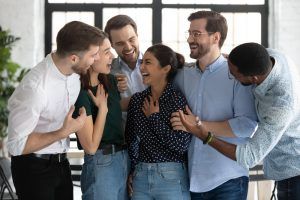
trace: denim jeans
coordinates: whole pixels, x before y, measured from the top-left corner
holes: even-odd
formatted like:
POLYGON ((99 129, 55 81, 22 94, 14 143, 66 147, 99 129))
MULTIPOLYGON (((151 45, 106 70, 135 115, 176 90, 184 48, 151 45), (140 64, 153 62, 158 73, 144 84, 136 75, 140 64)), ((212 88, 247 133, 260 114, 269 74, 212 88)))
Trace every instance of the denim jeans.
POLYGON ((300 198, 300 176, 295 176, 297 177, 294 177, 280 181, 277 181, 277 196, 278 200, 299 200, 300 198))
POLYGON ((187 169, 185 165, 181 163, 169 162, 165 163, 140 163, 137 165, 133 174, 133 193, 132 200, 190 200, 189 189, 189 185, 188 178, 187 169))
POLYGON ((84 162, 81 177, 81 181, 82 199, 85 200, 128 200, 127 186, 126 184, 129 171, 129 160, 127 150, 119 151, 113 154, 103 155, 102 150, 98 150, 95 155, 84 155, 84 162))
POLYGON ((247 197, 249 178, 245 176, 237 178, 233 179, 232 179, 226 182, 212 190, 207 192, 199 193, 195 193, 191 192, 191 199, 194 200, 245 200, 248 198, 247 197))

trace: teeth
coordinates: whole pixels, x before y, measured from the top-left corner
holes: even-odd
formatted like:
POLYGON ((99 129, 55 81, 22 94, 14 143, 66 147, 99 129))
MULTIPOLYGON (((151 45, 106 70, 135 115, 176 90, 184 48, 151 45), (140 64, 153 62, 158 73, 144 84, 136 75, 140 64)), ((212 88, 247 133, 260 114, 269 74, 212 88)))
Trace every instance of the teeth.
POLYGON ((132 51, 124 53, 126 55, 132 54, 134 51, 133 49, 132 51))
POLYGON ((142 76, 148 76, 150 74, 146 73, 142 73, 142 76))

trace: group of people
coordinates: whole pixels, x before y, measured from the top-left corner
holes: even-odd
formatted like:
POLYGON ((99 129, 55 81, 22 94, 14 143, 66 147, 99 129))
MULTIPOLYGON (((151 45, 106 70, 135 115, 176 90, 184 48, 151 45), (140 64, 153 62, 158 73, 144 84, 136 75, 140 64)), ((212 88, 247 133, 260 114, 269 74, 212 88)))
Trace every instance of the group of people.
POLYGON ((51 53, 25 76, 9 100, 8 150, 12 156, 11 166, 14 184, 19 199, 44 200, 73 199, 73 188, 70 167, 66 154, 69 147, 69 135, 75 132, 78 140, 78 148, 84 150, 84 161, 81 177, 82 200, 126 200, 130 198, 134 200, 171 200, 246 199, 248 188, 248 169, 263 161, 265 176, 276 181, 277 187, 277 195, 280 200, 300 198, 300 126, 299 91, 300 81, 297 70, 291 61, 278 51, 266 48, 256 43, 245 43, 234 48, 226 59, 220 52, 227 35, 227 22, 223 15, 213 11, 198 11, 191 14, 188 19, 190 23, 187 41, 190 48, 190 57, 197 61, 187 65, 183 56, 164 44, 156 44, 148 48, 144 54, 140 51, 136 22, 126 15, 113 16, 107 23, 104 31, 76 20, 67 24, 57 34, 57 50, 51 53), (113 58, 112 47, 119 57, 113 58))

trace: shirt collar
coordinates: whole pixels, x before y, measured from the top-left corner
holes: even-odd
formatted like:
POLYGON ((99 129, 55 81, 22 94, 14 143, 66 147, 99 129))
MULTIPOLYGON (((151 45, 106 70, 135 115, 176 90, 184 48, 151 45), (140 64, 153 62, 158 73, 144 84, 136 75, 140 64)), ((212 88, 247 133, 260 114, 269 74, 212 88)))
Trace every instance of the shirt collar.
MULTIPOLYGON (((222 64, 223 62, 227 62, 227 59, 221 54, 220 56, 205 68, 205 70, 209 70, 209 72, 213 72, 217 70, 218 69, 223 66, 222 64)), ((201 71, 198 66, 198 60, 195 64, 195 67, 200 71, 201 71)))
POLYGON ((61 79, 66 80, 68 76, 65 75, 61 73, 55 64, 52 57, 52 53, 51 53, 47 55, 46 58, 48 65, 50 68, 53 74, 54 75, 61 79))
MULTIPOLYGON (((170 93, 171 95, 173 91, 173 87, 171 83, 167 83, 167 84, 162 94, 159 98, 159 102, 160 101, 168 100, 167 101, 171 98, 169 98, 170 93)), ((145 95, 150 95, 151 93, 151 87, 148 87, 145 92, 147 94, 145 95)))
MULTIPOLYGON (((120 68, 122 67, 127 70, 133 71, 130 67, 129 69, 129 66, 122 60, 120 56, 118 56, 118 60, 120 68)), ((138 57, 136 65, 136 67, 139 67, 142 61, 143 55, 140 51, 138 57)), ((135 69, 136 69, 135 67, 134 71, 135 69)))
POLYGON ((259 94, 265 94, 266 91, 271 87, 272 87, 273 82, 274 83, 279 81, 277 80, 280 76, 279 77, 280 71, 280 67, 281 67, 279 63, 278 62, 274 56, 273 58, 275 59, 275 63, 271 71, 262 83, 261 83, 255 87, 255 92, 259 94))

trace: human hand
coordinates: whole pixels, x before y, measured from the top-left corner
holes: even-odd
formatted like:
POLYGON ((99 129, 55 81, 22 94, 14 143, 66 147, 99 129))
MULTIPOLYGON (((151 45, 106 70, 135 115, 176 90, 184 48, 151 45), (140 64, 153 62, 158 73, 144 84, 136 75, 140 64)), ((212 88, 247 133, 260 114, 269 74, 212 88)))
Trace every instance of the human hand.
POLYGON ((131 174, 130 173, 127 179, 127 189, 129 197, 132 197, 133 191, 132 182, 133 184, 133 175, 131 174))
POLYGON ((124 74, 117 73, 116 75, 115 73, 115 75, 117 79, 117 84, 118 90, 120 93, 125 92, 128 88, 128 84, 126 75, 124 74))
POLYGON ((106 93, 102 84, 99 84, 97 87, 96 95, 94 95, 89 89, 88 92, 89 94, 96 106, 98 107, 99 111, 106 111, 108 110, 107 106, 107 102, 108 94, 106 93))
POLYGON ((72 105, 69 111, 64 120, 63 126, 62 126, 61 130, 62 138, 66 138, 68 136, 72 133, 76 132, 82 128, 84 124, 87 117, 86 115, 86 111, 84 107, 81 107, 79 110, 79 115, 75 120, 72 116, 73 113, 75 109, 74 105, 72 105))
MULTIPOLYGON (((170 121, 172 126, 174 130, 180 130, 188 132, 187 131, 187 130, 182 123, 180 119, 180 117, 179 112, 174 112, 171 114, 171 118, 170 121)), ((187 115, 184 117, 190 122, 195 122, 196 120, 196 115, 195 117, 187 105, 186 107, 186 111, 187 115)))
POLYGON ((201 139, 205 138, 205 134, 207 131, 201 122, 201 120, 197 117, 195 117, 194 121, 190 119, 189 115, 184 114, 183 111, 179 110, 179 114, 180 120, 182 124, 186 129, 189 132, 193 134, 201 139))
POLYGON ((145 98, 144 103, 142 109, 146 117, 148 117, 152 114, 154 113, 158 113, 159 111, 159 104, 158 100, 154 101, 152 96, 149 96, 145 98), (149 101, 148 99, 149 97, 149 101))

